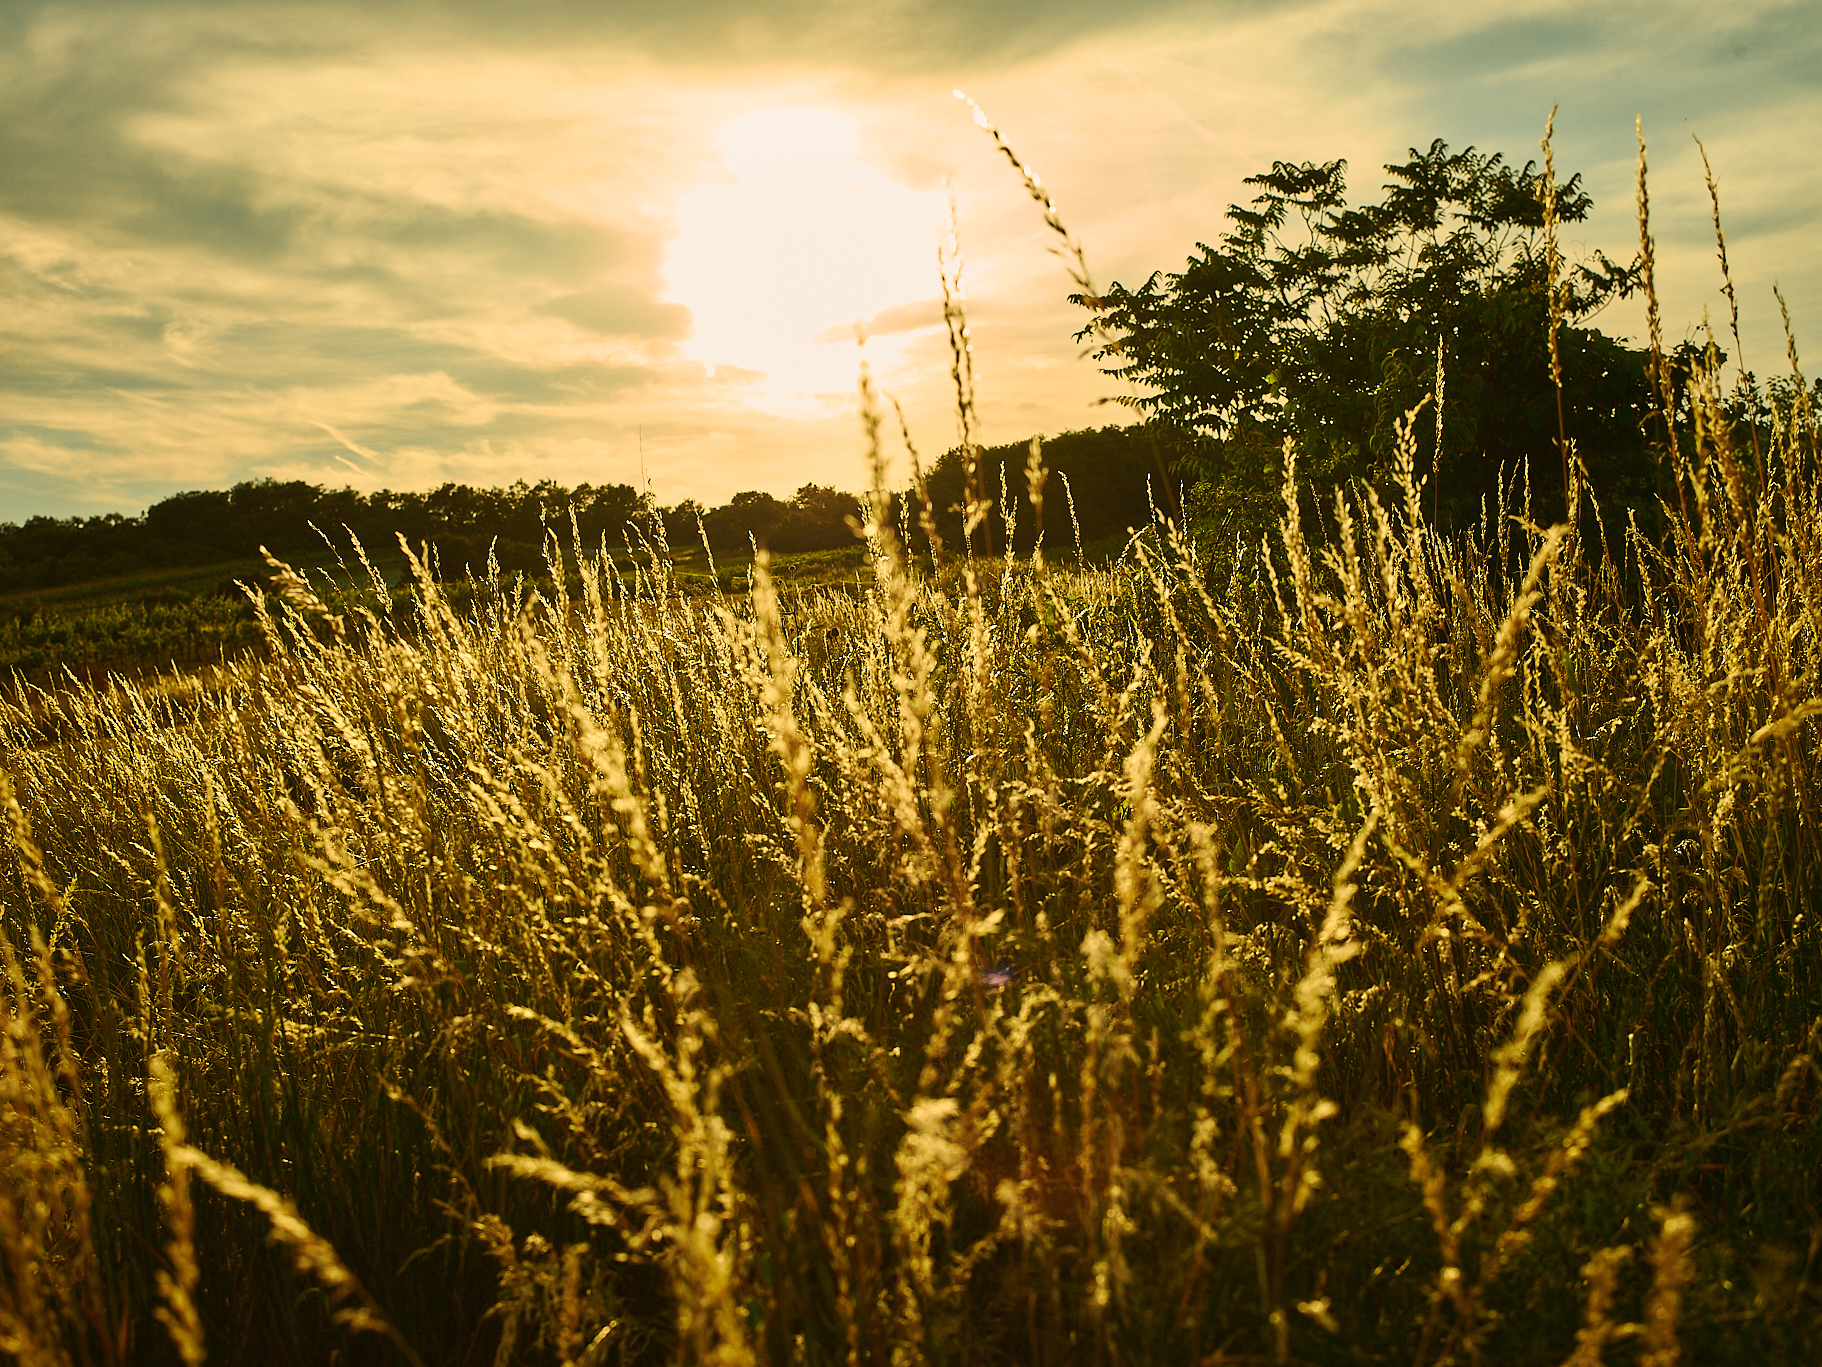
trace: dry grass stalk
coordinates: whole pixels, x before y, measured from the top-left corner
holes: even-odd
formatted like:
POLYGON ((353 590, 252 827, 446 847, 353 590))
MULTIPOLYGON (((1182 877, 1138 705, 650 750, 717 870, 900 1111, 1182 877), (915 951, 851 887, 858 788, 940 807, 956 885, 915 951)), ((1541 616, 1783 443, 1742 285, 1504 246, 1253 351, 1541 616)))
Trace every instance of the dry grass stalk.
MULTIPOLYGON (((658 521, 633 530, 625 556, 548 539, 545 578, 452 585, 412 554, 413 614, 390 616, 297 577, 268 627, 271 660, 234 667, 181 710, 154 691, 71 689, 0 706, 13 877, 1 888, 8 1018, 0 1049, 0 1157, 29 1183, 0 1185, 0 1336, 28 1364, 104 1359, 120 1304, 154 1307, 180 1359, 234 1356, 290 1333, 332 1352, 348 1328, 396 1332, 453 1359, 627 1361, 1293 1360, 1367 1351, 1437 1360, 1490 1360, 1521 1331, 1587 1367, 1618 1339, 1621 1253, 1584 1253, 1587 1304, 1561 1312, 1575 1267, 1539 1267, 1574 1181, 1606 1243, 1636 1207, 1636 1165, 1590 1161, 1614 1107, 1638 1111, 1643 1131, 1708 1139, 1762 1095, 1793 1135, 1814 1123, 1817 640, 1822 640, 1822 534, 1808 393, 1780 380, 1755 462, 1713 369, 1682 395, 1678 505, 1663 536, 1595 537, 1572 461, 1569 525, 1537 528, 1522 473, 1479 529, 1448 536, 1426 522, 1412 412, 1387 481, 1309 517, 1289 448, 1280 533, 1214 583, 1205 548, 1166 525, 1146 529, 1110 568, 1064 567, 1043 554, 1044 450, 1027 453, 1035 548, 1001 487, 1002 556, 957 558, 911 442, 912 490, 890 517, 879 400, 864 382, 861 427, 874 482, 855 519, 869 565, 852 593, 803 594, 761 557, 747 594, 683 595, 658 521), (332 1306, 334 1325, 307 1324, 246 1234, 199 1225, 192 1176, 253 1207, 332 1306), (225 1314, 205 1250, 220 1246, 258 1281, 270 1318, 225 1314), (459 1296, 495 1309, 459 1343, 459 1296), (1403 1157, 1374 1122, 1404 1111, 1403 1157), (371 1265, 388 1314, 352 1278, 371 1265)), ((1707 1331, 1680 1311, 1693 1235, 1672 1215, 1655 1240, 1645 1347, 1661 1361, 1707 1331)), ((980 433, 958 257, 944 255, 962 445, 980 433)), ((967 530, 993 524, 975 453, 967 530)))
POLYGON ((1647 1257, 1653 1274, 1646 1303, 1639 1358, 1640 1367, 1673 1367, 1682 1355, 1677 1333, 1683 1290, 1697 1274, 1689 1252, 1696 1230, 1695 1220, 1680 1204, 1653 1211, 1660 1227, 1649 1243, 1647 1257))
POLYGON ((165 1177, 157 1192, 160 1210, 170 1234, 165 1250, 170 1270, 159 1269, 154 1279, 162 1302, 154 1310, 155 1319, 164 1326, 185 1367, 197 1367, 207 1359, 204 1333, 193 1295, 201 1278, 195 1250, 195 1213, 190 1197, 190 1169, 181 1156, 186 1137, 176 1098, 176 1076, 167 1052, 154 1053, 149 1064, 148 1097, 160 1127, 160 1146, 164 1157, 165 1177))

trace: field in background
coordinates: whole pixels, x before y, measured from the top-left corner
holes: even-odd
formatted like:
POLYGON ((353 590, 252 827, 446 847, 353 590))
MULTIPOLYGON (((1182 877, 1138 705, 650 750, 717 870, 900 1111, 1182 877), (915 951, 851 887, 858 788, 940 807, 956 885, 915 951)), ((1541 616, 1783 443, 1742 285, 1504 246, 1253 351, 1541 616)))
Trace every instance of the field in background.
MULTIPOLYGON (((0 675, 41 687, 58 687, 71 675, 99 685, 111 674, 148 679, 169 671, 193 672, 264 648, 255 613, 238 584, 263 585, 271 570, 261 559, 243 559, 171 569, 154 569, 51 588, 0 595, 0 675)), ((402 555, 380 562, 383 568, 403 569, 402 555)))
POLYGON ((75 615, 98 610, 159 601, 172 602, 216 594, 226 596, 235 581, 256 583, 268 572, 263 560, 241 559, 174 569, 156 569, 49 588, 0 595, 0 616, 75 615))
MULTIPOLYGON (((272 570, 261 560, 243 560, 172 570, 156 570, 0 597, 0 677, 15 676, 31 686, 57 688, 71 675, 99 685, 110 675, 149 680, 169 671, 192 672, 264 652, 266 643, 255 610, 238 585, 266 586, 272 570)), ((408 616, 414 591, 404 555, 397 552, 372 558, 384 589, 342 565, 317 572, 318 586, 342 607, 357 603, 387 615, 408 616)), ((750 579, 751 556, 716 556, 712 565, 702 545, 667 550, 672 585, 685 594, 743 590, 750 579)), ((774 581, 800 590, 854 583, 866 564, 863 545, 777 557, 773 563, 774 581)), ((452 597, 461 604, 473 600, 463 565, 453 576, 452 597)), ((630 551, 614 558, 630 578, 635 561, 630 551)), ((550 590, 549 575, 532 580, 550 590)))

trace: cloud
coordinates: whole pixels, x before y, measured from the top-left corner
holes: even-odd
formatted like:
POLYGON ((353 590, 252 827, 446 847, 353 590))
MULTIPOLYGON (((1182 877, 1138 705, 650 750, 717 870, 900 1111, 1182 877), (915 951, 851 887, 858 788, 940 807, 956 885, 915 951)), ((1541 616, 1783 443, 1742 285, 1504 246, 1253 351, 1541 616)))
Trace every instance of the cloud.
POLYGON ((1609 35, 1600 17, 1586 8, 1574 12, 1493 18, 1459 32, 1396 48, 1387 55, 1419 81, 1457 86, 1464 78, 1475 80, 1502 77, 1527 68, 1557 65, 1598 49, 1609 35))
POLYGON ((604 285, 557 296, 538 306, 538 312, 565 319, 591 331, 605 335, 639 337, 665 341, 680 340, 688 335, 692 322, 690 310, 680 304, 657 300, 622 287, 604 285))
MULTIPOLYGON (((698 0, 658 5, 641 0, 550 0, 530 7, 511 0, 315 0, 304 6, 193 3, 161 6, 161 11, 194 28, 209 30, 219 45, 304 47, 322 52, 344 44, 372 45, 380 34, 413 44, 479 41, 496 50, 540 52, 595 47, 634 50, 680 65, 749 69, 759 65, 806 64, 821 70, 834 63, 884 70, 953 70, 970 65, 1032 59, 1090 37, 1172 14, 1193 13, 1206 22, 1262 13, 1288 13, 1300 7, 1285 0, 1131 0, 1121 7, 1083 0, 891 0, 861 7, 843 0, 698 0)), ((130 23, 146 12, 135 0, 86 0, 82 11, 111 26, 130 23)), ((36 14, 67 12, 60 5, 27 6, 14 10, 15 25, 36 14)))
MULTIPOLYGON (((888 308, 877 313, 860 325, 860 334, 867 338, 891 336, 942 326, 944 321, 941 299, 931 298, 888 308)), ((835 325, 816 334, 812 340, 819 344, 842 342, 850 343, 856 340, 856 328, 852 325, 835 325)))
POLYGON ((1768 285, 1781 276, 1800 329, 1822 315, 1822 270, 1808 244, 1822 218, 1822 174, 1797 136, 1822 120, 1822 13, 1811 3, 1542 3, 1492 8, 1382 0, 1051 1, 888 0, 866 7, 827 0, 432 4, 406 0, 315 0, 311 3, 0 2, 0 517, 135 508, 165 493, 261 475, 403 485, 528 477, 638 481, 641 453, 664 499, 863 479, 855 405, 851 318, 866 318, 875 381, 900 397, 927 456, 953 441, 953 400, 925 212, 954 184, 984 420, 994 441, 1118 419, 1091 401, 1115 389, 1071 340, 1083 320, 1042 219, 948 90, 965 85, 1047 180, 1102 285, 1176 268, 1271 161, 1348 157, 1357 196, 1373 194, 1380 165, 1437 136, 1526 160, 1558 100, 1558 166, 1586 171, 1597 214, 1572 246, 1630 254, 1634 111, 1652 140, 1654 222, 1670 329, 1679 335, 1717 298, 1705 192, 1689 131, 1703 135, 1719 176, 1750 352, 1767 361, 1783 354, 1768 285))
MULTIPOLYGON (((372 451, 351 441, 340 431, 327 423, 313 422, 317 426, 350 452, 363 457, 370 462, 378 461, 379 457, 372 451)), ((357 467, 339 456, 335 457, 351 469, 364 473, 367 467, 357 467)))
POLYGON ((632 62, 552 78, 544 62, 362 39, 360 21, 328 19, 306 35, 298 14, 225 6, 204 10, 8 9, 0 22, 0 302, 10 321, 0 340, 0 468, 0 517, 16 511, 6 492, 71 512, 116 505, 124 489, 153 493, 300 467, 340 480, 343 440, 374 452, 382 470, 399 449, 492 442, 523 454, 608 415, 602 405, 703 384, 700 367, 676 368, 689 311, 662 297, 667 186, 701 172, 660 130, 678 93, 632 62))

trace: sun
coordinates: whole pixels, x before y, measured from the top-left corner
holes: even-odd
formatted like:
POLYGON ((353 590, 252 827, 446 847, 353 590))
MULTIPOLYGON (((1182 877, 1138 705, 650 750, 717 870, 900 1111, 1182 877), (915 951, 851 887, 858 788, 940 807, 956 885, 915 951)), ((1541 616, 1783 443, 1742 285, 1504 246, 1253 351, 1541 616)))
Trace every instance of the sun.
MULTIPOLYGON (((865 160, 860 132, 853 119, 828 108, 793 107, 746 114, 725 126, 717 143, 727 178, 689 192, 678 209, 678 229, 665 270, 672 299, 690 308, 696 324, 685 351, 710 367, 730 366, 764 375, 753 389, 777 401, 853 391, 857 368, 853 346, 831 345, 831 338, 852 339, 853 325, 928 300, 937 292, 935 249, 946 206, 941 193, 905 187, 865 160)), ((867 349, 875 365, 889 362, 904 334, 900 331, 867 349)))

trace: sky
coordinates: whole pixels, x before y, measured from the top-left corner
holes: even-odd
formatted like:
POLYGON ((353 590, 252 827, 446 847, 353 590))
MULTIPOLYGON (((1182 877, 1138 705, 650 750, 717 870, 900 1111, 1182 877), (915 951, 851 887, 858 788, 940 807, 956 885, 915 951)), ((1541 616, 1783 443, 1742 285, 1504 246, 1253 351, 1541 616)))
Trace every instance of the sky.
MULTIPOLYGON (((0 0, 0 521, 138 511, 173 492, 271 477, 368 490, 539 481, 647 486, 663 504, 820 483, 856 490, 868 481, 857 396, 863 357, 926 461, 957 438, 936 252, 952 230, 960 248, 984 440, 993 443, 1130 419, 1074 337, 1084 318, 1039 212, 954 92, 973 96, 1050 190, 1098 285, 1177 269, 1271 162, 1345 158, 1356 197, 1377 197, 1385 164, 1436 138, 1528 161, 1555 105, 1558 172, 1582 171, 1596 209, 1565 245, 1628 259, 1636 248, 1634 118, 1644 121, 1665 328, 1674 342, 1726 316, 1695 135, 1717 174, 1748 364, 1765 375, 1785 365, 1775 282, 1813 359, 1822 357, 1822 4, 1794 3, 1440 3, 1436 0, 1121 0, 882 0, 878 3, 579 0, 70 3, 0 0)), ((1643 309, 1618 303, 1598 325, 1638 338, 1643 309)))

